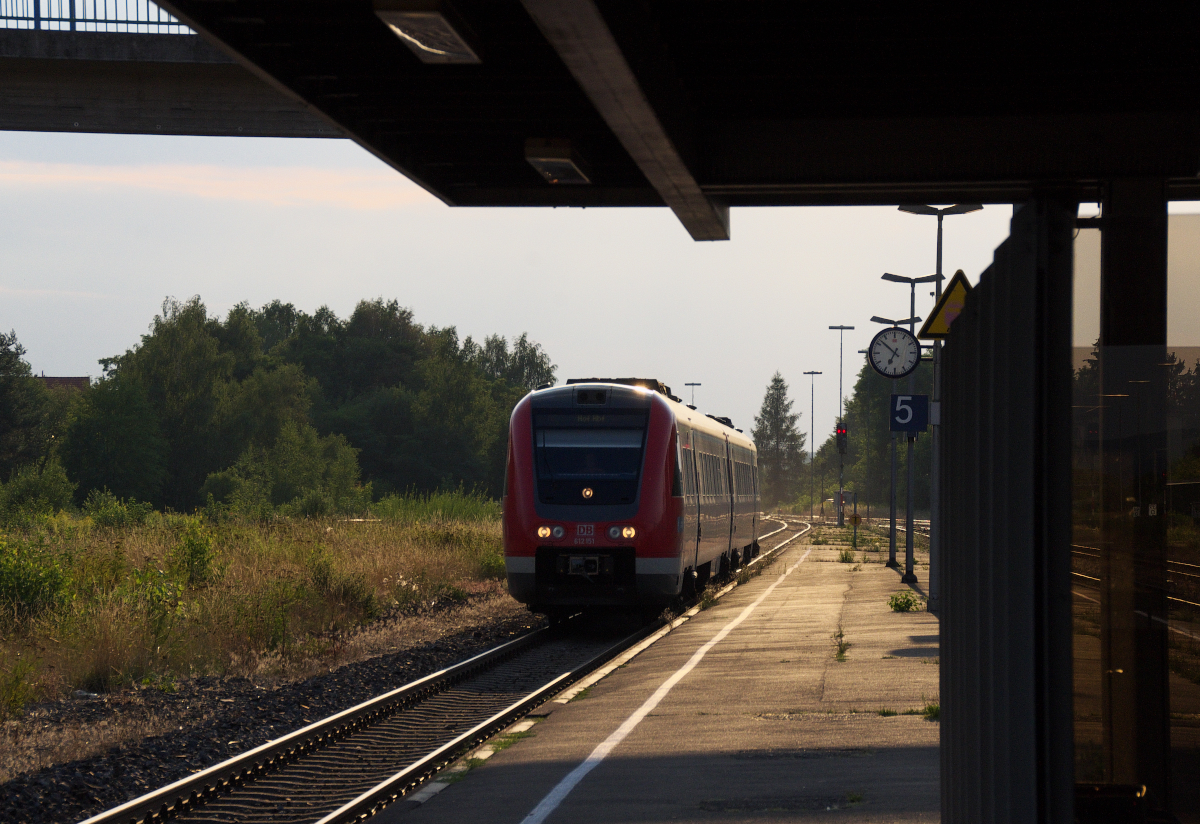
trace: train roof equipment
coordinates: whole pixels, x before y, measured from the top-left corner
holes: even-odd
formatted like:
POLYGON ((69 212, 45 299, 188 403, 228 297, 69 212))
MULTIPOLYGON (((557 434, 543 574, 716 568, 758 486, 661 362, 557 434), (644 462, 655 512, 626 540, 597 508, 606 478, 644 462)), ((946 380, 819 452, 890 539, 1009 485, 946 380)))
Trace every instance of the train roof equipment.
POLYGON ((676 402, 682 403, 681 399, 673 395, 669 386, 656 379, 634 378, 574 378, 566 380, 566 385, 598 383, 603 383, 623 385, 637 387, 657 392, 676 402))

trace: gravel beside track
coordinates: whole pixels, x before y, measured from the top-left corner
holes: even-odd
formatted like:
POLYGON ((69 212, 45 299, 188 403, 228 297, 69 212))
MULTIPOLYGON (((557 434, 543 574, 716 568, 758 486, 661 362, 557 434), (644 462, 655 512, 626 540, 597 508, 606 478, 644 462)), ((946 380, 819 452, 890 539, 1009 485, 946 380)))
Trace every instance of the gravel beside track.
MULTIPOLYGON (((537 618, 527 615, 466 630, 426 645, 343 666, 332 672, 267 691, 242 678, 199 678, 183 683, 174 695, 141 690, 157 714, 199 716, 204 719, 181 730, 113 748, 95 757, 58 765, 17 777, 0 786, 0 821, 16 824, 65 824, 80 821, 358 703, 439 670, 528 631, 537 618)), ((102 699, 82 699, 41 709, 48 721, 68 719, 94 724, 101 723, 113 709, 102 699)))

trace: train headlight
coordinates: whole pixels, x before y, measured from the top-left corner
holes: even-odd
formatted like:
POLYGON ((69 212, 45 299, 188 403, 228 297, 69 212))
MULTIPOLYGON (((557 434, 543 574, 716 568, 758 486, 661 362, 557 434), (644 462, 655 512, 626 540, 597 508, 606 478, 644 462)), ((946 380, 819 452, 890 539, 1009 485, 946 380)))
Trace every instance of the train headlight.
POLYGON ((621 533, 622 537, 626 539, 631 539, 635 537, 636 533, 636 529, 631 526, 626 526, 622 528, 621 533))
POLYGON ((565 532, 564 528, 561 526, 554 526, 552 530, 552 537, 556 539, 560 539, 564 536, 565 532))
POLYGON ((613 540, 619 539, 621 532, 620 527, 613 526, 608 529, 608 537, 613 540))
POLYGON ((592 488, 588 487, 584 487, 582 491, 582 496, 586 499, 592 498, 594 493, 592 488))
POLYGON ((542 526, 537 529, 537 534, 539 538, 549 538, 551 535, 551 528, 548 526, 542 526))

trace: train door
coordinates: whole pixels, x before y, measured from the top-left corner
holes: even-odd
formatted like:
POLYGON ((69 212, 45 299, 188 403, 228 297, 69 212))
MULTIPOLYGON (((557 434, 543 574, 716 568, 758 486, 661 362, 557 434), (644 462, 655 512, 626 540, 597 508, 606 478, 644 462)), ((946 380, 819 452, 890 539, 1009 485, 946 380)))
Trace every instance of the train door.
POLYGON ((737 552, 740 546, 738 542, 738 489, 733 476, 734 467, 733 458, 734 445, 730 443, 730 437, 725 436, 725 463, 724 468, 726 492, 725 499, 728 513, 730 513, 730 527, 728 527, 728 535, 730 535, 730 545, 726 548, 733 552, 737 552))
POLYGON ((684 499, 681 545, 680 551, 686 565, 695 570, 700 562, 698 558, 700 534, 699 491, 696 456, 693 433, 689 430, 679 432, 677 440, 678 467, 681 473, 684 499))
POLYGON ((712 436, 697 432, 694 437, 698 487, 699 537, 697 559, 698 568, 711 563, 710 571, 714 576, 719 572, 721 555, 727 550, 727 535, 723 538, 721 533, 723 524, 720 514, 720 484, 718 471, 717 442, 712 436))
POLYGON ((757 526, 760 507, 760 502, 758 486, 758 473, 757 450, 752 450, 749 457, 750 465, 749 463, 748 471, 751 487, 750 493, 751 497, 752 527, 751 525, 752 537, 752 542, 757 545, 757 526))

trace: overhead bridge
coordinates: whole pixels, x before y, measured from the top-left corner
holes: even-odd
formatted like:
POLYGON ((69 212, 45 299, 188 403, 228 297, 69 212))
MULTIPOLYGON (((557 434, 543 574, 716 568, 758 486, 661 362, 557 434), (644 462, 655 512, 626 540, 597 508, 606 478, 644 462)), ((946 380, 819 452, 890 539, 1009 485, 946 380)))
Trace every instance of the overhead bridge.
POLYGON ((274 137, 343 137, 341 130, 303 102, 213 46, 169 14, 146 0, 0 0, 0 130, 19 131, 274 137))

